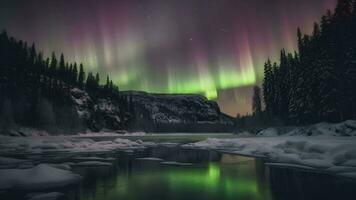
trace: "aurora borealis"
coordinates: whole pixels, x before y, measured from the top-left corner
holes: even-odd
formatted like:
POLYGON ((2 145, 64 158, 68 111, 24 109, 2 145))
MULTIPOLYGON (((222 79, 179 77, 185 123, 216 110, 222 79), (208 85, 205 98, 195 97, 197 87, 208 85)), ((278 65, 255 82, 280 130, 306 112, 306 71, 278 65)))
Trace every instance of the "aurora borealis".
POLYGON ((86 69, 99 72, 104 76, 109 75, 122 90, 141 90, 158 93, 200 93, 211 99, 216 99, 224 112, 234 116, 238 112, 244 114, 250 111, 251 85, 260 84, 263 77, 263 63, 269 58, 276 60, 280 49, 284 48, 288 51, 294 51, 296 47, 296 30, 298 26, 305 32, 310 32, 313 25, 326 10, 335 7, 336 0, 226 0, 60 0, 56 1, 48 0, 1 0, 0 5, 0 29, 5 29, 15 37, 29 42, 33 42, 48 55, 54 50, 58 56, 62 51, 68 61, 83 62, 86 69))

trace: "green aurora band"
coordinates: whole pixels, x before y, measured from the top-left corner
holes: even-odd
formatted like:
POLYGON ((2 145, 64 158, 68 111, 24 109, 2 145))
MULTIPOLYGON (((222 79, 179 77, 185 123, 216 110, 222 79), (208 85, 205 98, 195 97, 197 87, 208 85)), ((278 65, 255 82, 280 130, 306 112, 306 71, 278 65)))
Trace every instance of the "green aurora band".
POLYGON ((110 0, 70 0, 53 1, 43 0, 13 0, 0 2, 0 29, 6 29, 10 35, 28 42, 35 42, 47 57, 54 51, 58 56, 63 52, 68 62, 83 62, 86 71, 100 72, 103 83, 107 74, 119 86, 120 90, 138 90, 156 93, 197 93, 218 101, 222 111, 231 115, 244 114, 251 111, 251 92, 243 88, 261 84, 263 77, 263 64, 268 59, 277 60, 280 49, 284 48, 291 53, 296 49, 296 30, 299 25, 305 33, 311 32, 313 25, 326 10, 335 6, 335 0, 300 0, 296 1, 274 0, 269 1, 255 0, 246 1, 242 0, 196 0, 192 1, 170 0, 152 0, 142 1, 122 0, 118 1, 110 0))

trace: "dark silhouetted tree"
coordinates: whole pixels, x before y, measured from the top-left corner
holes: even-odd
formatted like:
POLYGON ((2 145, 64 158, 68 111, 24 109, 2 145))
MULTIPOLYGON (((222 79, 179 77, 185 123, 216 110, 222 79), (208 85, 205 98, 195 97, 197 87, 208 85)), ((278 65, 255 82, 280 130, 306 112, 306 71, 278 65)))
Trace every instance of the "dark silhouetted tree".
POLYGON ((256 86, 254 86, 253 91, 252 107, 253 115, 257 116, 261 115, 262 111, 262 104, 261 91, 260 87, 256 86))
POLYGON ((79 88, 83 89, 84 88, 85 74, 83 67, 83 65, 81 62, 80 66, 78 78, 78 84, 79 88))

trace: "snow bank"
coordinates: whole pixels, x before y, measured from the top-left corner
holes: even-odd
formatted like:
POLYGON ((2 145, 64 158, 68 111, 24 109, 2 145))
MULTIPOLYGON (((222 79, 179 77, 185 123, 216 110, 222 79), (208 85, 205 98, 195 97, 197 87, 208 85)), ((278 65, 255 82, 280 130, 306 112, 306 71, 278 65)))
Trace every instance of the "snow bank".
POLYGON ((163 159, 154 157, 143 157, 141 158, 136 158, 136 160, 143 161, 163 161, 163 159))
POLYGON ((65 170, 69 170, 67 171, 71 170, 71 165, 67 163, 63 163, 59 164, 48 163, 47 165, 48 165, 55 168, 65 170))
POLYGON ((67 199, 65 195, 65 194, 57 192, 49 192, 51 193, 47 193, 33 194, 27 195, 28 200, 54 200, 67 199))
POLYGON ((168 161, 164 162, 159 163, 165 165, 178 166, 190 166, 194 164, 190 163, 186 163, 171 161, 168 161))
POLYGON ((12 158, 4 157, 0 157, 0 165, 11 165, 15 164, 16 165, 27 161, 28 160, 20 159, 12 158))
POLYGON ((0 169, 0 190, 10 189, 25 190, 31 190, 31 191, 47 189, 62 187, 72 184, 78 183, 80 181, 81 177, 69 171, 56 168, 44 164, 40 164, 33 168, 29 169, 0 169))
POLYGON ((79 152, 102 151, 111 151, 123 149, 128 149, 143 148, 146 143, 139 141, 133 141, 126 139, 122 139, 118 138, 113 141, 109 140, 101 141, 95 141, 91 139, 72 137, 62 137, 58 136, 50 137, 28 137, 18 138, 2 136, 0 138, 0 152, 17 152, 38 153, 58 151, 73 152, 79 152))
POLYGON ((334 137, 328 136, 324 137, 286 136, 282 136, 278 137, 260 137, 246 138, 224 139, 209 138, 207 140, 185 145, 182 147, 189 148, 216 149, 221 151, 243 155, 263 157, 267 158, 273 162, 307 166, 319 169, 323 169, 337 173, 345 172, 344 168, 335 168, 338 167, 347 167, 349 171, 353 166, 356 170, 356 137, 334 137))
POLYGON ((114 158, 105 158, 92 156, 88 157, 79 156, 72 158, 72 160, 87 161, 113 161, 116 159, 114 158))
POLYGON ((263 130, 258 133, 257 132, 257 136, 266 136, 264 137, 273 136, 283 135, 294 136, 356 136, 356 120, 349 120, 339 123, 328 123, 324 122, 304 127, 290 127, 274 128, 270 128, 263 130))
POLYGON ((266 136, 264 137, 278 136, 278 134, 279 134, 277 129, 273 128, 269 128, 264 130, 263 130, 258 133, 257 136, 266 136))
POLYGON ((144 136, 147 134, 144 132, 127 132, 123 135, 126 136, 144 136))
POLYGON ((88 166, 86 167, 95 166, 112 166, 112 164, 107 162, 95 161, 85 161, 83 162, 76 163, 73 165, 78 166, 88 166))
POLYGON ((356 121, 354 120, 350 120, 340 123, 333 124, 329 123, 322 123, 316 124, 305 129, 300 129, 299 131, 297 130, 288 134, 292 135, 297 134, 313 136, 321 135, 326 136, 326 135, 333 136, 356 136, 356 121))
POLYGON ((76 134, 79 136, 90 137, 101 137, 105 136, 103 137, 119 136, 119 134, 115 132, 104 132, 106 131, 94 132, 88 131, 84 133, 80 133, 76 134))
POLYGON ((80 133, 76 134, 79 136, 86 137, 109 137, 126 136, 144 136, 147 134, 144 132, 127 132, 125 131, 119 132, 105 131, 95 132, 88 131, 84 133, 80 133))

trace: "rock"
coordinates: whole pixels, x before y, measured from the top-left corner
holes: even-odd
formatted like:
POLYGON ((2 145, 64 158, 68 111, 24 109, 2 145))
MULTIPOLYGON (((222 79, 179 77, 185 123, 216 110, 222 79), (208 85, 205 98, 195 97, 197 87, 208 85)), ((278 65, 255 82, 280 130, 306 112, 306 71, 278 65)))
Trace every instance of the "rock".
POLYGON ((233 119, 225 114, 221 113, 218 105, 215 101, 210 101, 202 95, 190 94, 152 94, 144 92, 121 92, 119 98, 100 98, 93 100, 85 91, 75 88, 71 90, 71 97, 80 118, 86 122, 88 128, 96 132, 100 131, 104 129, 114 131, 127 128, 132 131, 159 132, 230 132, 233 127, 233 119))
POLYGON ((142 92, 122 92, 124 99, 128 99, 128 110, 132 110, 133 116, 131 121, 135 123, 130 126, 138 128, 147 132, 155 131, 160 132, 164 132, 185 131, 194 132, 198 131, 217 132, 229 131, 233 124, 232 118, 221 113, 218 105, 215 101, 210 101, 202 95, 192 94, 153 94, 142 92))
POLYGON ((108 98, 100 98, 94 101, 89 95, 88 93, 84 91, 77 88, 73 88, 75 89, 71 89, 71 98, 74 105, 77 111, 78 115, 81 120, 85 121, 89 129, 93 131, 97 132, 103 129, 112 130, 118 130, 123 128, 121 122, 120 115, 119 102, 114 101, 108 98))

